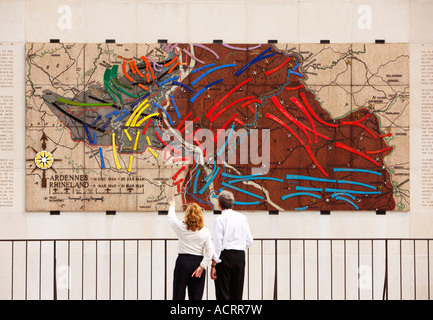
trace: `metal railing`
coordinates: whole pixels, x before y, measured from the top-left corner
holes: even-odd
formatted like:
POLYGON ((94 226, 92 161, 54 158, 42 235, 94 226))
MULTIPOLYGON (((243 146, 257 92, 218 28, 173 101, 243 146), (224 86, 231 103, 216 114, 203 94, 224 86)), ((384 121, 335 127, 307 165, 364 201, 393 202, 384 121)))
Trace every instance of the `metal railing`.
MULTIPOLYGON (((432 239, 310 239, 285 238, 273 239, 254 239, 254 243, 247 251, 244 299, 257 300, 269 299, 318 300, 322 299, 355 300, 388 299, 405 300, 432 299, 430 294, 432 285, 430 277, 431 261, 430 246, 432 239)), ((177 256, 177 239, 36 239, 0 240, 0 299, 55 299, 92 299, 124 299, 128 300, 143 299, 171 299, 174 262, 177 256)), ((206 284, 203 299, 215 300, 214 283, 206 273, 206 284)))

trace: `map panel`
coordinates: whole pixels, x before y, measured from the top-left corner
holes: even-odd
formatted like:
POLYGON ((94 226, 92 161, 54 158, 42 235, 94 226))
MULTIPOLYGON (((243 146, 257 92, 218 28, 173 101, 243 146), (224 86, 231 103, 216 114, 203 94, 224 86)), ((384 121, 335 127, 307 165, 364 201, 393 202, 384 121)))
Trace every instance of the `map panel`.
POLYGON ((367 210, 408 211, 410 206, 409 145, 409 46, 405 44, 124 44, 26 43, 26 211, 124 211, 141 212, 167 210, 169 200, 174 197, 179 210, 196 201, 206 210, 217 210, 217 196, 224 189, 234 192, 236 210, 276 210, 280 211, 329 210, 367 210))

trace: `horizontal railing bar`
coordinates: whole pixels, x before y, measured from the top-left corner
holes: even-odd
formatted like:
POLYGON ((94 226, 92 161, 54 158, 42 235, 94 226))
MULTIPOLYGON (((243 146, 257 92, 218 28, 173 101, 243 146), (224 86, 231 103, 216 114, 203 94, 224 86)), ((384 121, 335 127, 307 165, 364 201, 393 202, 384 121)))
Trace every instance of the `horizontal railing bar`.
MULTIPOLYGON (((310 241, 344 241, 342 240, 351 241, 386 241, 384 240, 393 241, 414 241, 426 241, 433 240, 433 236, 432 238, 253 238, 253 240, 262 241, 287 241, 291 240, 296 241, 303 241, 301 240, 310 241)), ((27 242, 42 241, 46 242, 59 241, 166 241, 164 240, 171 241, 179 240, 176 238, 69 238, 47 239, 40 239, 32 238, 30 239, 0 239, 0 242, 9 242, 13 241, 18 242, 27 242)))

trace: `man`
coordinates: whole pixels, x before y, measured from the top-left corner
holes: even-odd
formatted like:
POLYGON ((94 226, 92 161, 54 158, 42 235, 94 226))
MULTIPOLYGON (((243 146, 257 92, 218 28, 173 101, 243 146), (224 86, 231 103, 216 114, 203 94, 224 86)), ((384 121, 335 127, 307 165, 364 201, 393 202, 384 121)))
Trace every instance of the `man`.
POLYGON ((248 223, 247 218, 242 214, 233 210, 234 200, 233 194, 229 191, 223 190, 218 196, 218 204, 222 214, 215 219, 213 229, 213 237, 214 253, 211 270, 211 279, 215 280, 216 300, 242 300, 244 282, 245 266, 245 250, 251 246, 253 240, 248 223))

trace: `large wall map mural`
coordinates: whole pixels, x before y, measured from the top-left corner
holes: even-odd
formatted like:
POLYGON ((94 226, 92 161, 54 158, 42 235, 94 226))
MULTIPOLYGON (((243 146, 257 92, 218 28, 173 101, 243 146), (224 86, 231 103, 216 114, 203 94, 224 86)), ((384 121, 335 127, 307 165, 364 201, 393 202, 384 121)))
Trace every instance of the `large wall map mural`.
POLYGON ((26 207, 28 211, 154 211, 167 209, 169 199, 174 196, 179 207, 195 201, 208 210, 217 210, 216 197, 224 188, 235 193, 237 210, 277 210, 281 211, 326 210, 409 210, 409 46, 405 44, 129 44, 26 43, 26 207))

